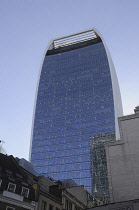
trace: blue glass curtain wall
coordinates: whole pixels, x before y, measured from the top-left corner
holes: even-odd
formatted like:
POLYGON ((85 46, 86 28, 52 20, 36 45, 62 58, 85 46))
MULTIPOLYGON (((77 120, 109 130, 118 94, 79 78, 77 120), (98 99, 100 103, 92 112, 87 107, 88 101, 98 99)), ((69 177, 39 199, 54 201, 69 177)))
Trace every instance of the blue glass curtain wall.
POLYGON ((92 181, 90 163, 90 145, 91 147, 90 138, 93 136, 109 133, 115 131, 115 120, 112 84, 109 65, 105 49, 103 43, 100 42, 93 45, 57 54, 46 56, 42 68, 39 85, 36 106, 33 135, 31 161, 39 173, 46 174, 56 180, 61 179, 73 179, 80 185, 85 185, 87 190, 92 191, 92 181))

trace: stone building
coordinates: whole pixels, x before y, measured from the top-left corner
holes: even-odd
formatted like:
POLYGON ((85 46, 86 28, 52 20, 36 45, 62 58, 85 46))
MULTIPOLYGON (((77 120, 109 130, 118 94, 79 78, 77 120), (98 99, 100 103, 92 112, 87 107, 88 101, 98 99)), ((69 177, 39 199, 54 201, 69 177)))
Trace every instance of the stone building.
POLYGON ((35 210, 36 203, 35 200, 35 191, 32 186, 29 182, 26 175, 25 174, 19 166, 13 156, 8 156, 0 153, 0 210, 35 210))
POLYGON ((100 206, 93 208, 87 209, 90 210, 138 210, 139 208, 139 200, 131 200, 129 201, 119 202, 108 204, 101 206, 100 206))
POLYGON ((50 186, 50 192, 55 195, 59 197, 61 200, 63 204, 63 209, 70 210, 79 210, 93 207, 96 205, 100 205, 103 203, 102 198, 103 197, 95 197, 86 190, 83 185, 79 186, 71 179, 67 179, 69 180, 58 181, 57 184, 58 185, 50 186))
POLYGON ((36 208, 36 210, 64 210, 62 209, 69 210, 81 210, 92 207, 96 202, 100 202, 100 200, 91 195, 88 191, 85 190, 84 186, 78 186, 72 179, 61 181, 54 181, 52 178, 43 176, 36 173, 31 163, 30 163, 24 159, 17 159, 18 162, 26 174, 30 182, 35 190, 36 208))
POLYGON ((17 160, 19 164, 22 168, 26 174, 28 178, 28 179, 32 185, 35 190, 36 209, 37 210, 62 210, 63 208, 61 200, 57 197, 53 195, 49 192, 49 187, 53 185, 55 185, 54 181, 50 178, 42 176, 41 176, 38 174, 36 172, 33 167, 31 163, 30 163, 26 160, 22 158, 23 159, 17 159, 17 160))
POLYGON ((97 198, 92 195, 85 189, 83 185, 79 187, 72 179, 60 181, 55 182, 52 178, 43 176, 35 172, 33 167, 31 163, 30 163, 24 159, 15 158, 12 156, 8 156, 0 153, 0 210, 61 210, 65 209, 66 210, 81 210, 93 207, 97 204, 98 206, 101 202, 101 198, 97 198))
POLYGON ((106 145, 107 166, 108 170, 109 190, 110 194, 110 198, 111 202, 127 201, 130 200, 139 199, 139 106, 134 109, 135 113, 130 115, 124 116, 119 118, 119 128, 120 132, 121 140, 106 145))

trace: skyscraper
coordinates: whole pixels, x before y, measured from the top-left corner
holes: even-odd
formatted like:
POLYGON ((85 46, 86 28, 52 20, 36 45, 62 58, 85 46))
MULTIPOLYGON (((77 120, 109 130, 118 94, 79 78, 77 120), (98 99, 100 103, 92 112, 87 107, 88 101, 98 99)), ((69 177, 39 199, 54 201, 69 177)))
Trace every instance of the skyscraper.
POLYGON ((39 79, 39 83, 37 91, 34 115, 31 146, 30 155, 31 162, 39 173, 46 174, 54 179, 74 179, 77 184, 85 186, 89 191, 92 191, 92 176, 90 160, 91 160, 91 145, 92 137, 101 134, 114 133, 118 137, 119 134, 117 122, 117 117, 122 115, 122 109, 120 93, 117 79, 110 55, 100 34, 95 28, 90 30, 53 40, 50 45, 45 54, 43 63, 39 79))

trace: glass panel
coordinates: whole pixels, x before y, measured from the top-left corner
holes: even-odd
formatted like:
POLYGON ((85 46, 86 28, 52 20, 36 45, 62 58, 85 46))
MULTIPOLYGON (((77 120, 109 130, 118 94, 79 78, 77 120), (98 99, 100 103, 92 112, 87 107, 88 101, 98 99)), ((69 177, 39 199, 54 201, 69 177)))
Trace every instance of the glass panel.
POLYGON ((99 43, 62 53, 46 56, 44 62, 41 73, 37 97, 33 136, 31 160, 38 173, 46 174, 54 179, 74 179, 80 185, 84 185, 92 193, 93 180, 92 173, 92 156, 91 151, 92 137, 97 135, 110 133, 115 131, 115 119, 113 95, 111 76, 107 57, 103 43, 99 41, 99 43))

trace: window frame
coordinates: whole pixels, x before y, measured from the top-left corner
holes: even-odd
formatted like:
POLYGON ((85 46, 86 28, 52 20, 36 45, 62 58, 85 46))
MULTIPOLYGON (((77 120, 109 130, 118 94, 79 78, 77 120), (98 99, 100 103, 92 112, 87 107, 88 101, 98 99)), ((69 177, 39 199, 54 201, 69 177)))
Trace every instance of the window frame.
POLYGON ((47 202, 43 200, 42 199, 41 210, 46 210, 47 208, 47 202))
POLYGON ((72 204, 73 203, 69 202, 69 208, 68 206, 69 210, 72 210, 72 204))
POLYGON ((49 204, 49 210, 54 210, 54 206, 51 204, 49 204))
POLYGON ((9 182, 8 184, 7 191, 10 192, 15 193, 16 185, 16 184, 9 182), (14 187, 13 191, 10 191, 9 189, 10 185, 13 185, 14 187))
POLYGON ((21 196, 23 196, 27 198, 28 198, 29 194, 29 188, 23 187, 22 186, 21 196), (23 192, 24 189, 27 190, 27 195, 24 195, 23 192))
POLYGON ((69 210, 69 202, 66 198, 65 205, 65 210, 69 210))

